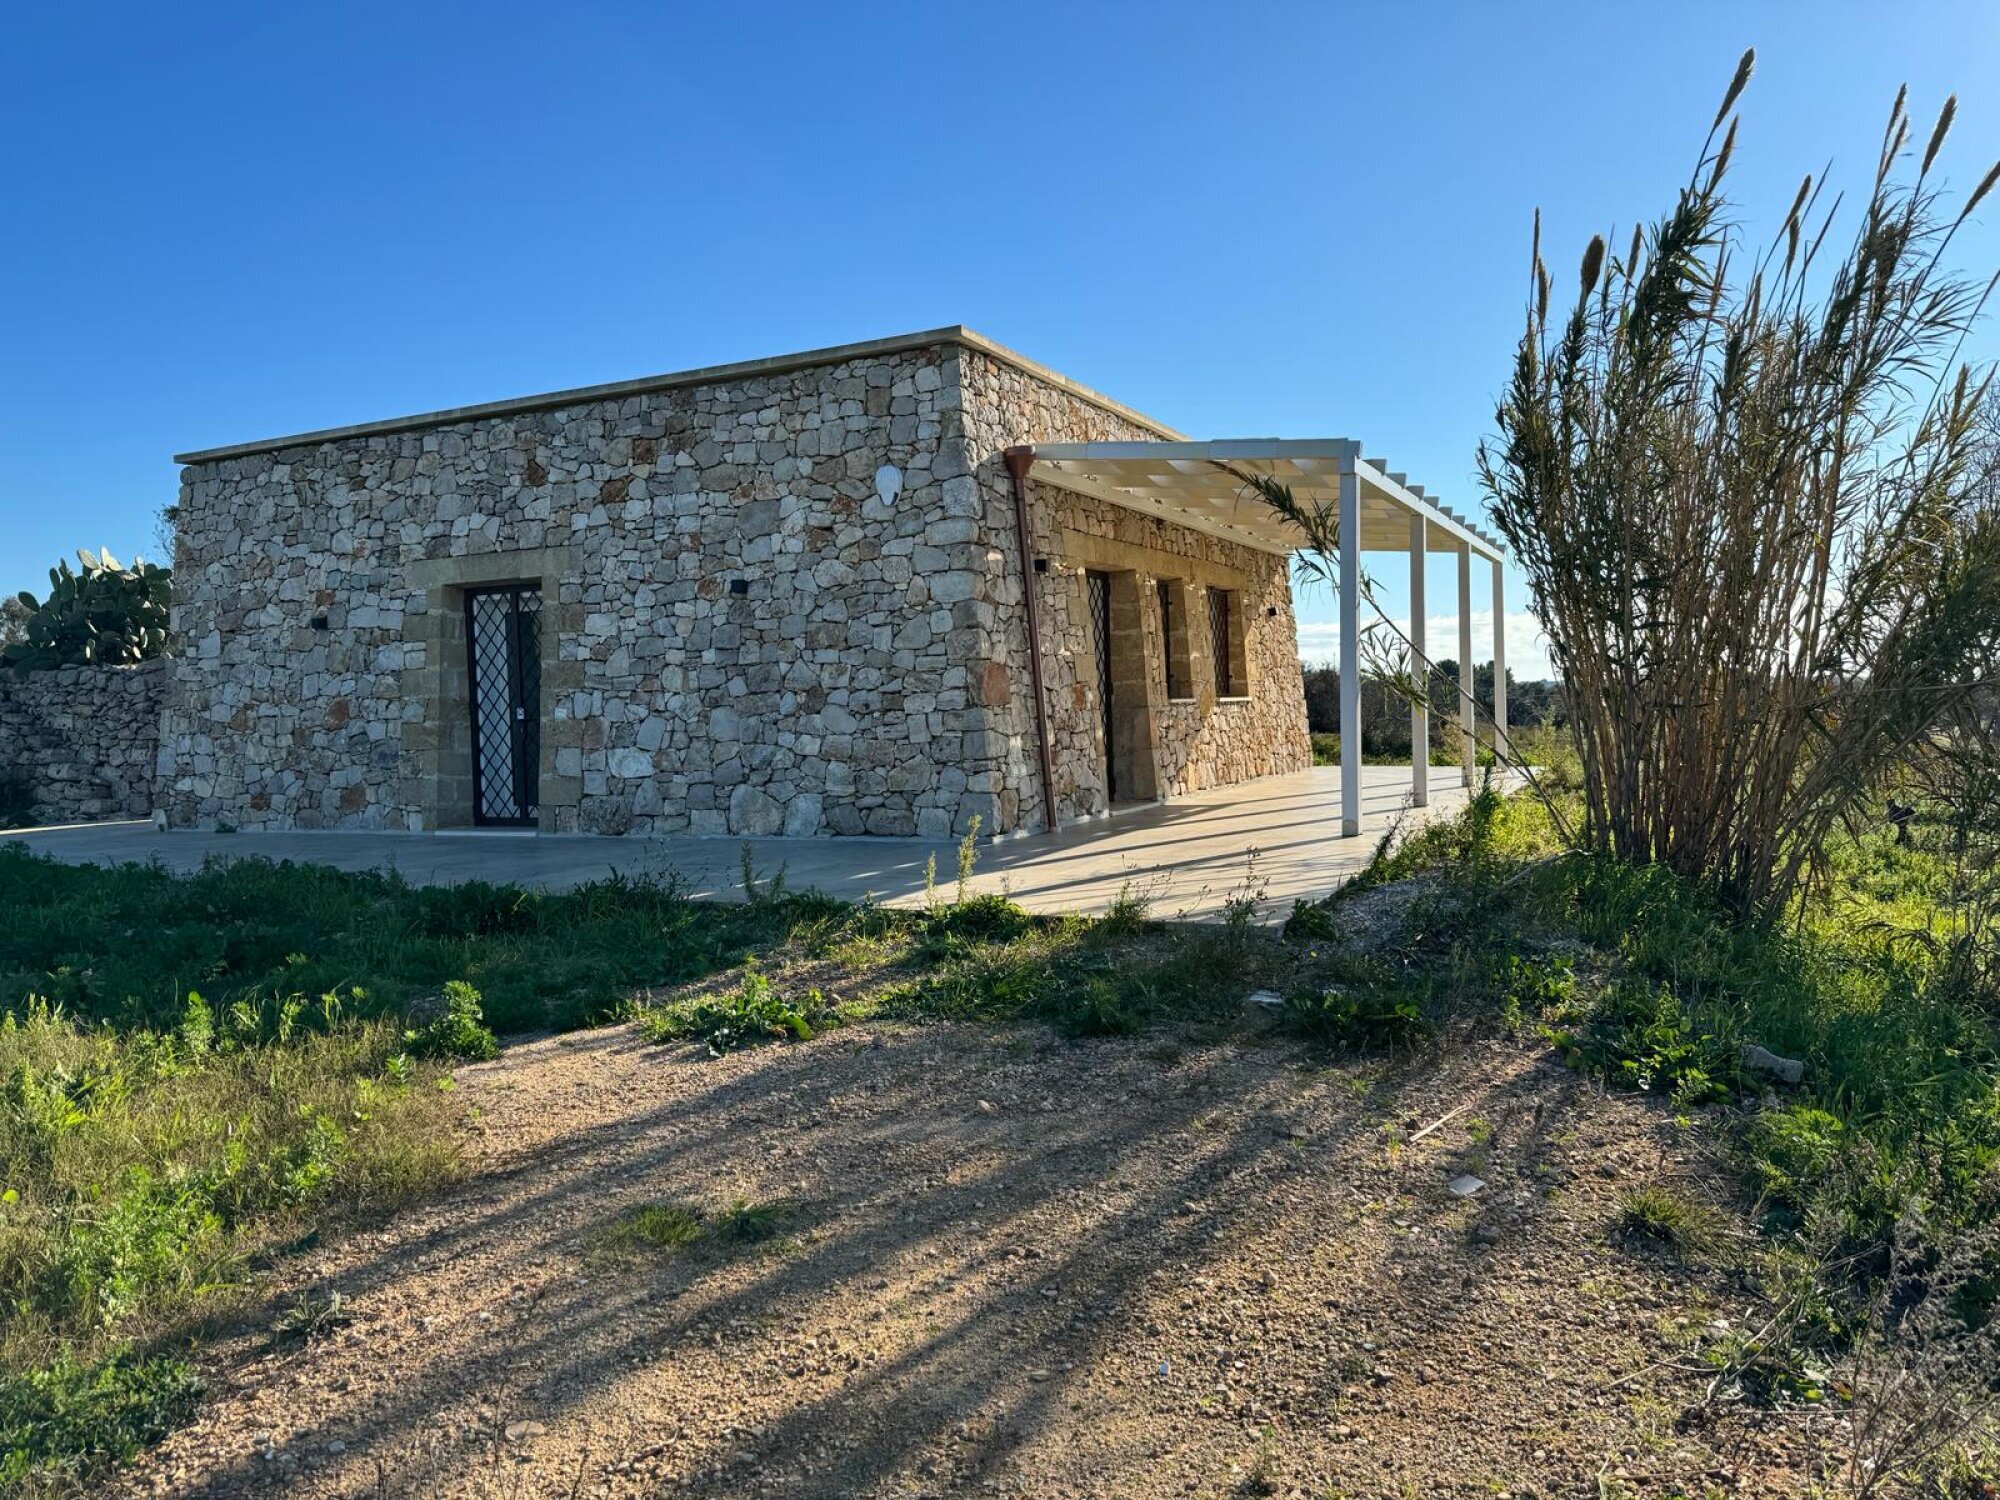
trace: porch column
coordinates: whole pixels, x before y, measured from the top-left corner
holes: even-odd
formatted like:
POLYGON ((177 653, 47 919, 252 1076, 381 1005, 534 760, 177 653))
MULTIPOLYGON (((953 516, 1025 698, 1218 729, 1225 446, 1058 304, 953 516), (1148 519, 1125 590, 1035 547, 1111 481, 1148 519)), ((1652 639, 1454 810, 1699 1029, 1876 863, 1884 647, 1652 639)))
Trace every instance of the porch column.
POLYGON ((1476 771, 1476 721, 1473 689, 1474 669, 1472 660, 1471 599, 1471 550, 1468 542, 1460 541, 1458 547, 1459 710, 1462 727, 1462 774, 1465 787, 1470 789, 1474 782, 1476 771))
POLYGON ((1340 699, 1342 837, 1358 836, 1361 831, 1361 778, 1362 758, 1359 649, 1360 531, 1360 492, 1358 475, 1349 464, 1339 475, 1339 557, 1340 699))
POLYGON ((1422 514, 1412 513, 1410 521, 1410 584, 1411 618, 1409 670, 1418 691, 1411 699, 1412 775, 1412 803, 1419 808, 1428 805, 1428 662, 1426 642, 1426 561, 1427 522, 1422 514))
POLYGON ((1493 696, 1494 742, 1497 761, 1504 749, 1509 749, 1509 738, 1505 646, 1505 623, 1503 565, 1501 559, 1495 558, 1492 563, 1492 608, 1494 617, 1493 660, 1494 683, 1493 696))

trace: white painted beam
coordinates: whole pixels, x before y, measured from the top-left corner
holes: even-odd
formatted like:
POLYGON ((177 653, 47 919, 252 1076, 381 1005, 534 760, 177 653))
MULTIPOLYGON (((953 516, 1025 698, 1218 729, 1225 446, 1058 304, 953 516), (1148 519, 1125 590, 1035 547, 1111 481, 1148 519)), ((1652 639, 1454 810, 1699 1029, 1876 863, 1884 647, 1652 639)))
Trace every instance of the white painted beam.
POLYGON ((1339 495, 1339 634, 1342 837, 1355 837, 1361 833, 1362 752, 1359 633, 1360 609, 1360 479, 1350 471, 1341 475, 1339 495))
POLYGON ((1476 715, 1473 691, 1474 673, 1472 658, 1471 583, 1471 549, 1462 541, 1458 548, 1458 565, 1459 705, 1462 728, 1462 772, 1464 785, 1469 789, 1474 784, 1476 768, 1476 715))
POLYGON ((1493 647, 1494 697, 1493 712, 1496 759, 1503 750, 1510 749, 1507 698, 1503 566, 1497 559, 1492 565, 1492 602, 1494 641, 1493 647))
POLYGON ((1411 702, 1412 766, 1412 802, 1415 807, 1427 807, 1429 761, 1428 662, 1426 644, 1426 587, 1427 581, 1426 520, 1421 514, 1411 513, 1409 539, 1411 619, 1409 670, 1419 690, 1411 702))

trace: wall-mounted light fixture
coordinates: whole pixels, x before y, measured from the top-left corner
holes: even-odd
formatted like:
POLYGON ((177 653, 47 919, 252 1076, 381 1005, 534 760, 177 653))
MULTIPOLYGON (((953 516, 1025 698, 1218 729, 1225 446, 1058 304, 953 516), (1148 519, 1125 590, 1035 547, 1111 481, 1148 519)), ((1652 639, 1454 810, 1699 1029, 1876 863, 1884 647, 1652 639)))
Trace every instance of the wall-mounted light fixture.
POLYGON ((1034 559, 1033 565, 1035 573, 1040 574, 1046 574, 1049 570, 1049 563, 1047 558, 1043 557, 1038 557, 1034 559))
POLYGON ((310 628, 316 631, 327 631, 330 627, 329 617, 323 613, 312 617, 310 621, 310 628))
POLYGON ((737 578, 729 581, 729 591, 732 596, 746 596, 749 591, 749 583, 747 579, 737 578))

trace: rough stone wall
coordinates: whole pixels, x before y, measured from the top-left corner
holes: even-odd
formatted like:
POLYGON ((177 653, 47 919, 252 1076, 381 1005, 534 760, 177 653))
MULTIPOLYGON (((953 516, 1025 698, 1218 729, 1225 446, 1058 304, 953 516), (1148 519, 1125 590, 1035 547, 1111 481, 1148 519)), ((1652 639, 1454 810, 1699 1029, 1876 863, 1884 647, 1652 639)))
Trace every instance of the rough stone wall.
POLYGON ((983 711, 973 700, 991 609, 979 599, 988 567, 978 540, 980 499, 957 427, 953 349, 940 347, 203 463, 183 471, 174 627, 182 646, 159 764, 170 819, 183 826, 414 828, 466 820, 440 801, 439 716, 455 712, 437 582, 461 558, 493 582, 498 554, 534 554, 533 578, 557 555, 565 563, 543 618, 559 635, 543 673, 542 827, 558 831, 946 835, 979 813, 990 830, 1000 823, 983 711))
MULTIPOLYGON (((1153 782, 1121 789, 1121 795, 1174 795, 1311 766, 1286 559, 1059 489, 1031 483, 1029 498, 1034 549, 1052 563, 1037 579, 1059 820, 1105 812, 1104 753, 1095 661, 1086 635, 1082 571, 1087 565, 1137 575, 1136 619, 1143 641, 1144 703, 1120 714, 1120 735, 1152 760, 1153 782), (1211 584, 1239 589, 1248 660, 1247 694, 1240 699, 1218 700, 1201 589, 1211 584), (1168 701, 1155 578, 1187 581, 1192 701, 1168 701)), ((984 505, 983 524, 990 543, 988 593, 998 608, 987 654, 996 662, 1025 663, 1026 625, 1009 482, 1000 454, 1021 443, 1152 440, 1164 434, 977 350, 958 354, 962 408, 984 505)), ((993 737, 1001 747, 1002 826, 1033 829, 1042 822, 1032 701, 1024 668, 1014 672, 1005 710, 993 713, 993 737)))
POLYGON ((150 816, 155 806, 154 770, 168 669, 166 660, 154 660, 131 666, 82 666, 18 674, 0 672, 0 777, 21 787, 29 801, 28 815, 39 823, 76 822, 150 816))
MULTIPOLYGON (((520 580, 542 585, 540 827, 553 832, 948 835, 978 817, 989 834, 1042 824, 1020 569, 1002 449, 1021 441, 1151 438, 1162 434, 1062 385, 955 342, 399 431, 364 433, 190 465, 181 480, 175 664, 158 759, 161 799, 176 826, 432 829, 471 821, 463 601, 466 588, 520 580)), ((1310 764, 1284 560, 1059 491, 1035 492, 1035 548, 1058 565, 1039 582, 1063 818, 1105 807, 1095 676, 1075 604, 1079 568, 1094 557, 1127 580, 1166 576, 1240 589, 1251 648, 1245 700, 1216 702, 1203 629, 1195 632, 1194 701, 1166 701, 1156 609, 1125 609, 1146 673, 1118 695, 1145 752, 1144 795, 1173 794, 1310 764)))

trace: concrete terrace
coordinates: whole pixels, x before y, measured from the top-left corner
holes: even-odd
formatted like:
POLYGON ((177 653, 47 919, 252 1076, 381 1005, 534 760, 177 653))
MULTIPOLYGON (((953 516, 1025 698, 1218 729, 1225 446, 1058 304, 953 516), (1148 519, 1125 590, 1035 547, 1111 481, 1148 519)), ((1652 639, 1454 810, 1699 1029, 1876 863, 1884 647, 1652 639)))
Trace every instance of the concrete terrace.
MULTIPOLYGON (((1003 893, 1035 912, 1100 912, 1128 888, 1150 900, 1152 914, 1161 918, 1212 919, 1231 898, 1254 892, 1266 917, 1282 917, 1295 899, 1321 897, 1363 868, 1382 832, 1401 814, 1412 822, 1457 811, 1467 800, 1456 774, 1435 773, 1430 808, 1410 811, 1408 767, 1363 767, 1363 837, 1342 839, 1341 773, 1330 766, 1228 786, 1044 833, 981 844, 974 890, 1003 893)), ((70 863, 158 863, 178 872, 197 870, 207 858, 255 858, 321 864, 347 870, 393 869, 415 884, 443 885, 481 879, 559 891, 611 875, 680 877, 697 898, 741 900, 742 844, 749 843, 759 880, 782 871, 788 887, 906 907, 923 903, 925 860, 936 855, 939 885, 949 898, 955 880, 955 849, 950 843, 923 839, 627 837, 496 832, 159 832, 148 822, 119 822, 0 832, 0 845, 15 843, 70 863)))

